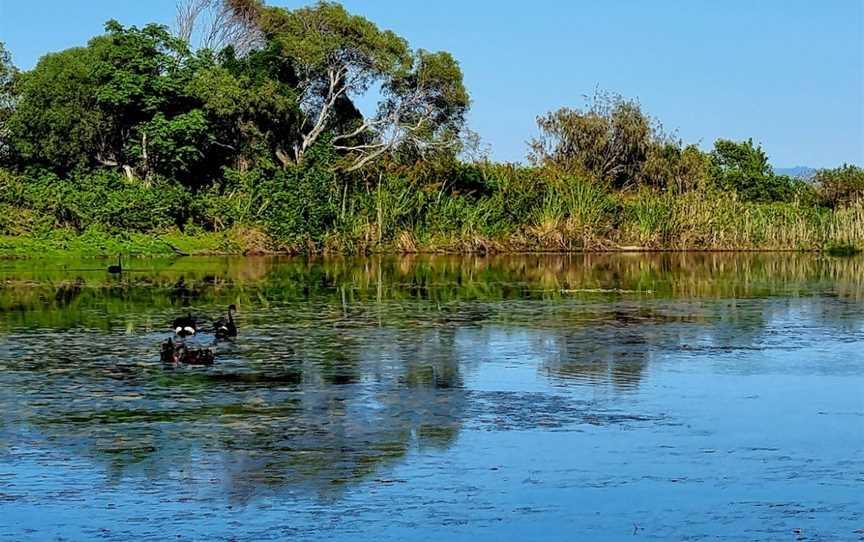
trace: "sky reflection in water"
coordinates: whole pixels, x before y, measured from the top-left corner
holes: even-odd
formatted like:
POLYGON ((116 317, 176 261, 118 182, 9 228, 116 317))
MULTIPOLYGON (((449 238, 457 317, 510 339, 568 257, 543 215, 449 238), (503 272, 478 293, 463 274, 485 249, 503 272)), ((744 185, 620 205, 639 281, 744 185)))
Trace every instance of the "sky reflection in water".
MULTIPOLYGON (((69 539, 231 539, 392 540, 572 539, 853 540, 861 538, 864 475, 864 260, 800 255, 663 254, 631 255, 376 258, 327 260, 215 258, 131 261, 123 278, 107 277, 95 261, 0 262, 0 537, 18 540, 69 539), (210 321, 231 302, 239 306, 240 339, 216 345, 217 365, 211 369, 162 367, 157 351, 172 318, 189 310, 210 321)), ((210 347, 213 338, 204 334, 193 341, 210 347)))

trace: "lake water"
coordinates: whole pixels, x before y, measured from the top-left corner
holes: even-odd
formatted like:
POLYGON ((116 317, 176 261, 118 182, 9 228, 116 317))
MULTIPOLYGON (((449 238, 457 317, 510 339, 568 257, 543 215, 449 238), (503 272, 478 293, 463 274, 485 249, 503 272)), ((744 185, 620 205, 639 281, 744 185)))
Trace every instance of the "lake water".
POLYGON ((103 261, 0 261, 0 540, 430 540, 864 540, 864 260, 796 254, 646 254, 482 257, 424 257, 310 260, 283 258, 183 258, 172 260, 130 260, 122 277, 107 276, 103 261), (206 333, 189 341, 215 349, 218 362, 209 368, 162 366, 158 353, 173 318, 191 311, 206 323, 221 315, 229 303, 238 305, 238 340, 215 345, 206 333))

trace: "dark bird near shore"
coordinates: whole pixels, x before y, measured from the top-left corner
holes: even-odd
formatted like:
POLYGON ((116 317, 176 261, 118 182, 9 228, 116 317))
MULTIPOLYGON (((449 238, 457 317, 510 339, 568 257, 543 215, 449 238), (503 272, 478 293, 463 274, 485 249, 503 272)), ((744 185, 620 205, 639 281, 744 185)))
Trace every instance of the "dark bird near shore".
POLYGON ((186 317, 179 317, 174 320, 172 326, 176 334, 180 337, 186 337, 194 335, 197 333, 197 322, 189 312, 186 317))
POLYGON ((215 336, 219 339, 235 338, 238 334, 236 325, 233 318, 233 312, 236 311, 236 306, 232 304, 228 307, 227 316, 227 320, 224 318, 219 318, 214 324, 214 328, 215 336))
POLYGON ((213 365, 215 361, 215 357, 213 353, 210 349, 189 349, 184 343, 175 343, 169 338, 161 347, 160 358, 163 363, 170 364, 181 364, 207 366, 213 365))
POLYGON ((160 353, 160 358, 163 363, 172 364, 178 362, 177 351, 177 346, 170 337, 168 340, 164 342, 161 346, 160 353))
POLYGON ((118 261, 116 265, 110 265, 107 269, 108 272, 114 274, 118 274, 122 273, 122 263, 121 256, 122 255, 118 254, 118 261))

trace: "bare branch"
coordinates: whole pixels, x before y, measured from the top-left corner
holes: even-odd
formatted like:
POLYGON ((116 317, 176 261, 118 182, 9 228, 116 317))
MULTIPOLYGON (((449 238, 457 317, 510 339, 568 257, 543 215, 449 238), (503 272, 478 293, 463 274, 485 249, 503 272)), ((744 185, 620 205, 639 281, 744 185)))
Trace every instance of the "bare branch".
POLYGON ((347 66, 342 66, 337 69, 331 67, 328 71, 328 87, 326 96, 317 115, 316 121, 309 133, 303 135, 301 146, 297 150, 295 147, 295 159, 297 163, 301 162, 304 152, 316 142, 326 127, 330 116, 333 112, 337 99, 346 93, 348 88, 344 83, 344 79, 348 71, 347 66))
POLYGON ((263 43, 263 35, 256 25, 254 13, 248 10, 237 9, 227 0, 178 0, 175 27, 175 35, 182 39, 192 47, 217 51, 232 45, 239 56, 243 56, 263 43))
POLYGON ((338 150, 351 151, 356 151, 372 149, 377 149, 383 147, 387 147, 389 144, 389 142, 383 142, 379 143, 362 145, 348 146, 343 146, 335 145, 334 148, 338 150))

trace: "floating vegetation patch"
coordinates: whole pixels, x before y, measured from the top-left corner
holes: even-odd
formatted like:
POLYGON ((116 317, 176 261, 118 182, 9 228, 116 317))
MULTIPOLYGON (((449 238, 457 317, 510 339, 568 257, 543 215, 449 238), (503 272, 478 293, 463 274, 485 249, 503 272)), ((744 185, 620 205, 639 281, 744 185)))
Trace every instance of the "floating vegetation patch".
POLYGON ((578 401, 565 396, 545 393, 501 392, 472 392, 468 395, 472 400, 472 418, 479 428, 486 430, 502 431, 548 429, 574 429, 581 424, 600 426, 616 425, 647 422, 657 423, 662 420, 655 417, 637 414, 627 414, 612 410, 608 411, 594 403, 586 401, 578 401))

